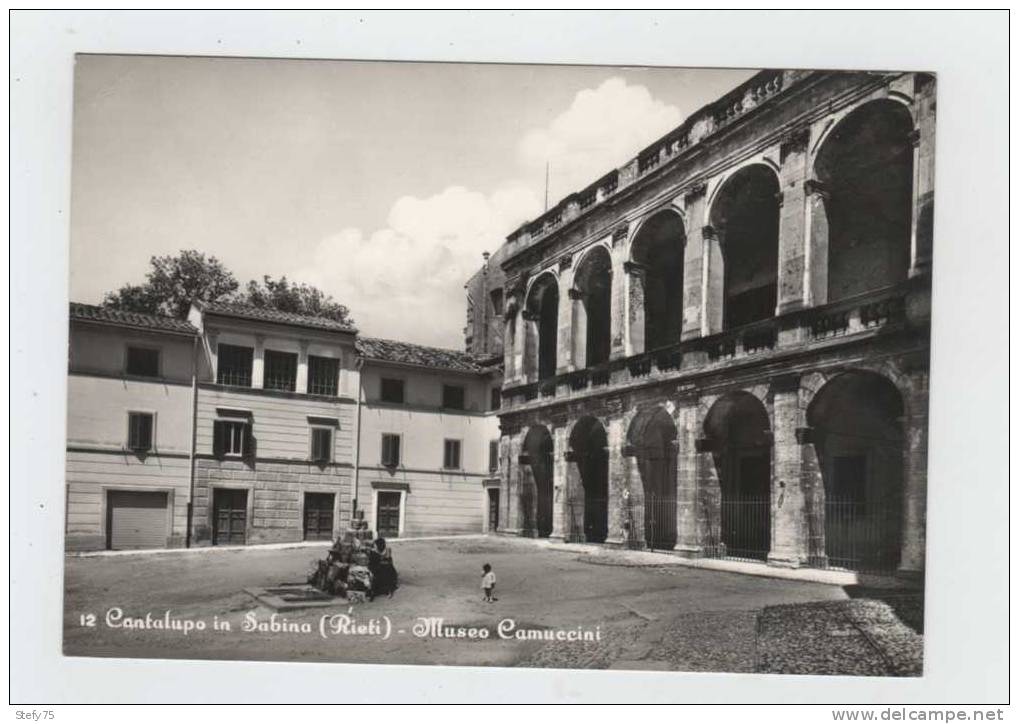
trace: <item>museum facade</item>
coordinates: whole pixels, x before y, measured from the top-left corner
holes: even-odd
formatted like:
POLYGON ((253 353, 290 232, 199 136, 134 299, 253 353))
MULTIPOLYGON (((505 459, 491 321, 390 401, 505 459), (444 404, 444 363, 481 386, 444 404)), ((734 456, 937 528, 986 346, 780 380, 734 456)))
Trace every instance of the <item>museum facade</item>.
MULTIPOLYGON (((516 230, 486 264, 503 286, 473 281, 475 316, 501 317, 504 367, 500 443, 503 531, 521 535, 670 551, 686 556, 756 560, 777 566, 837 567, 863 571, 918 573, 924 568, 934 153, 935 78, 921 73, 793 71, 762 71, 606 175, 516 230)), ((488 339, 490 323, 469 319, 469 335, 488 339)))

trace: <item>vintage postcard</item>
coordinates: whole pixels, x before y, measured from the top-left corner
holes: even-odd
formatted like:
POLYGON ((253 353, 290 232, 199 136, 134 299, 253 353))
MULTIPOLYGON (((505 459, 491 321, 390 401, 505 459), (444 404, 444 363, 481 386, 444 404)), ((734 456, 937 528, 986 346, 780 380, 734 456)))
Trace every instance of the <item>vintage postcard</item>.
POLYGON ((923 675, 929 371, 937 77, 928 72, 415 63, 80 54, 75 67, 71 222, 63 652, 74 657, 243 660, 912 677, 923 675))

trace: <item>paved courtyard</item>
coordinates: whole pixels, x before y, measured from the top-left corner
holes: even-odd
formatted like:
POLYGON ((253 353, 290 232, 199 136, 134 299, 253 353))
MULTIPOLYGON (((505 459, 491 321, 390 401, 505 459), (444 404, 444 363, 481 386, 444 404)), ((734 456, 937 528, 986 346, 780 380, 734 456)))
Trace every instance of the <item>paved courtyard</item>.
MULTIPOLYGON (((826 673, 839 673, 838 653, 843 647, 858 674, 860 657, 874 659, 868 673, 908 673, 908 668, 884 666, 888 659, 844 607, 855 604, 841 586, 752 576, 635 560, 622 553, 597 555, 516 538, 476 538, 392 542, 401 585, 395 596, 352 606, 339 599, 334 607, 282 612, 287 630, 270 630, 271 609, 261 606, 245 589, 303 581, 314 560, 324 556, 327 548, 250 549, 66 558, 65 580, 64 649, 68 656, 97 656, 592 668, 662 669, 692 671, 782 671, 781 660, 798 661, 797 627, 784 612, 799 616, 807 608, 795 604, 823 604, 846 625, 824 644, 831 648, 826 673), (442 619, 444 626, 488 631, 488 638, 450 638, 434 626, 421 637, 419 618, 442 619), (498 575, 495 604, 481 602, 481 566, 490 562, 498 575), (596 641, 546 640, 555 631, 590 633, 596 641), (379 628, 353 634, 343 614, 368 627, 377 618, 379 628), (167 619, 196 627, 189 631, 159 628, 167 619), (537 632, 538 639, 516 639, 515 631, 537 632), (119 607, 124 617, 107 622, 107 611, 119 607), (246 619, 262 625, 254 631, 243 630, 246 619), (759 641, 781 651, 761 651, 759 641), (127 618, 146 627, 127 628, 127 618), (774 623, 762 634, 760 621, 774 623), (500 621, 509 638, 499 636, 500 621)), ((908 631, 881 602, 865 601, 880 608, 881 620, 922 653, 922 638, 908 631)), ((800 643, 815 652, 830 625, 824 623, 800 643)))

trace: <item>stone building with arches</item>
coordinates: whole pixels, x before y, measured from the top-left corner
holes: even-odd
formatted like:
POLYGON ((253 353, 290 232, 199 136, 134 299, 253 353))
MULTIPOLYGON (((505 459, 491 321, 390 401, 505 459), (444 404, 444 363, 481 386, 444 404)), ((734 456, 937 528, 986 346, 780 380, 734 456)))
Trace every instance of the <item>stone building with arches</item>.
POLYGON ((936 79, 925 73, 762 71, 615 169, 512 233, 497 254, 501 273, 504 371, 499 448, 503 531, 521 535, 671 550, 683 555, 759 560, 775 566, 825 566, 917 574, 924 569, 928 388, 936 79))

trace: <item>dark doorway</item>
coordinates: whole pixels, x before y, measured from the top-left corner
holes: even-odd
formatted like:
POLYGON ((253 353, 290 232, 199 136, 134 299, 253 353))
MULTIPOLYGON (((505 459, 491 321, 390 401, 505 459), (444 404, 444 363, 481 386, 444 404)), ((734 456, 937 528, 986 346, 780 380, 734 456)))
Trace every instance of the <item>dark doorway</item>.
POLYGON ((779 184, 775 173, 767 166, 755 164, 741 169, 725 182, 712 206, 711 222, 720 240, 723 263, 723 328, 728 329, 774 317, 777 303, 778 242, 779 228, 779 184))
MULTIPOLYGON (((683 257, 686 237, 683 222, 677 212, 663 211, 650 218, 641 228, 633 242, 631 260, 641 267, 637 278, 643 277, 643 298, 639 300, 643 307, 644 324, 643 337, 643 350, 648 351, 678 343, 680 339, 682 324, 683 292, 683 257)), ((631 292, 631 302, 638 303, 631 292)))
POLYGON ((861 571, 890 572, 897 568, 900 560, 902 533, 903 435, 901 419, 904 406, 899 392, 889 380, 874 373, 853 370, 835 377, 819 390, 807 411, 808 424, 813 428, 814 444, 824 485, 824 554, 828 565, 861 571))
POLYGON ((500 490, 497 488, 487 488, 488 510, 488 532, 496 532, 499 528, 499 508, 500 490))
POLYGON ((840 121, 825 140, 815 162, 815 173, 823 185, 828 231, 828 301, 832 302, 903 281, 908 276, 912 214, 913 149, 910 137, 913 127, 909 110, 893 100, 878 100, 864 104, 840 121))
POLYGON ((640 530, 643 534, 646 545, 654 549, 673 549, 677 539, 676 515, 677 505, 677 450, 675 444, 678 434, 676 426, 665 408, 657 407, 640 412, 631 424, 628 439, 635 455, 640 478, 640 490, 631 483, 630 505, 635 535, 640 530))
POLYGON ((718 518, 711 523, 709 553, 717 557, 759 560, 766 560, 771 546, 771 444, 769 416, 762 402, 748 392, 736 392, 724 396, 713 405, 705 420, 705 436, 709 440, 719 484, 719 501, 718 518))
POLYGON ((580 478, 582 491, 574 491, 570 501, 571 509, 571 521, 581 520, 583 528, 583 540, 587 542, 602 543, 606 540, 608 533, 608 445, 606 430, 596 418, 584 417, 575 425, 570 440, 570 445, 580 478), (575 508, 582 504, 583 516, 577 516, 575 508), (582 492, 582 496, 578 496, 576 492, 582 492))
POLYGON ((527 508, 533 508, 533 518, 525 508, 525 522, 533 521, 533 532, 539 537, 549 537, 553 529, 553 440, 547 428, 543 426, 536 426, 529 429, 524 441, 524 451, 528 458, 533 481, 533 493, 529 490, 522 491, 523 501, 527 508))
POLYGON ((333 536, 334 509, 335 495, 331 493, 304 493, 304 537, 305 541, 326 540, 332 540, 333 536))
POLYGON ((376 526, 378 535, 385 538, 399 538, 402 496, 400 492, 386 491, 379 491, 377 495, 376 526))
POLYGON ((214 529, 213 541, 215 545, 223 545, 242 544, 246 543, 247 508, 248 490, 216 488, 213 494, 213 507, 214 529))

